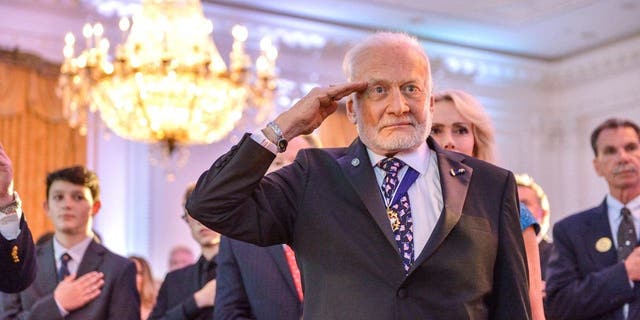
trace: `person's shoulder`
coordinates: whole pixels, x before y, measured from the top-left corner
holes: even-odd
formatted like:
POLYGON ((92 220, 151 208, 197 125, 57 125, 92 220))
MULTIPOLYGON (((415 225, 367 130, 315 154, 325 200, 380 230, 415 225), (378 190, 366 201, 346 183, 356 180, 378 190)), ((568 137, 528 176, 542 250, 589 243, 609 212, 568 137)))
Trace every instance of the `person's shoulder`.
POLYGON ((195 271, 197 272, 197 267, 198 269, 197 263, 193 263, 184 267, 168 272, 165 277, 165 281, 170 280, 168 281, 179 279, 183 279, 187 275, 195 271))
POLYGON ((92 241, 91 245, 86 250, 93 250, 98 253, 103 255, 104 262, 111 266, 116 266, 125 267, 133 265, 135 269, 135 263, 129 259, 113 252, 106 247, 99 243, 92 241))
POLYGON ((472 175, 474 181, 481 181, 485 184, 500 185, 507 181, 508 177, 514 175, 508 170, 488 162, 458 152, 446 150, 440 150, 441 155, 452 161, 461 163, 469 167, 473 170, 472 175))
POLYGON ((575 227, 594 220, 599 214, 603 214, 602 210, 602 206, 596 206, 570 215, 556 222, 554 228, 558 227, 560 228, 571 227, 575 227))
POLYGON ((495 175, 506 176, 510 174, 510 171, 504 168, 486 161, 475 158, 470 156, 462 155, 465 159, 462 162, 467 165, 478 171, 487 172, 495 175))
POLYGON ((308 148, 300 150, 300 154, 305 154, 311 157, 325 157, 338 158, 346 154, 348 148, 341 147, 339 148, 308 148))
POLYGON ((228 246, 221 246, 222 250, 229 250, 234 257, 239 261, 243 261, 247 259, 255 260, 266 256, 272 247, 283 247, 280 244, 272 246, 263 247, 259 246, 249 243, 233 239, 227 238, 228 246))

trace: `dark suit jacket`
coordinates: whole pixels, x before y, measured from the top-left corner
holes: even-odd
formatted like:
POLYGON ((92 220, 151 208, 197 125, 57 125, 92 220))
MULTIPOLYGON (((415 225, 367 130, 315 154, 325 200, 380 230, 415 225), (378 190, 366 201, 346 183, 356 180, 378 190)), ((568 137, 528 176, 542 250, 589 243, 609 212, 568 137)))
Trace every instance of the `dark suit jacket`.
POLYGON ((357 138, 349 148, 323 149, 307 149, 300 151, 294 163, 262 178, 275 156, 246 135, 241 142, 220 158, 200 178, 187 206, 189 214, 210 228, 230 237, 264 246, 282 243, 290 244, 296 253, 303 279, 305 296, 304 319, 526 319, 530 317, 526 267, 523 240, 520 229, 516 189, 513 174, 482 161, 441 149, 429 138, 430 147, 436 150, 443 194, 444 208, 431 237, 406 276, 374 173, 365 147, 357 138), (464 174, 450 175, 451 169, 465 169, 464 174))
MULTIPOLYGON (((82 320, 91 319, 140 320, 140 301, 136 286, 136 269, 133 262, 115 254, 93 240, 88 247, 79 266, 77 274, 81 276, 92 271, 99 271, 104 273, 104 283, 101 293, 97 298, 81 308, 73 311, 64 319, 70 320, 75 319, 82 320)), ((52 239, 37 247, 36 259, 40 270, 33 284, 24 291, 18 294, 3 294, 1 298, 3 306, 3 313, 1 319, 63 319, 52 294, 58 283, 52 239)))
POLYGON ((202 288, 200 270, 198 263, 196 263, 171 272, 167 274, 162 284, 157 297, 156 304, 148 319, 186 320, 189 319, 203 319, 211 320, 213 316, 213 308, 211 307, 200 309, 196 304, 193 294, 202 288))
POLYGON ((35 256, 35 247, 31 233, 25 221, 23 213, 20 223, 20 232, 17 238, 9 241, 0 234, 0 274, 3 274, 0 278, 0 292, 14 293, 21 291, 28 287, 35 279, 37 270, 37 266, 35 256), (15 255, 18 258, 16 262, 15 255))
MULTIPOLYGON (((631 303, 628 319, 640 319, 639 305, 640 299, 631 287, 629 281, 624 264, 617 262, 617 253, 612 241, 612 236, 607 213, 606 201, 599 206, 570 216, 555 224, 553 229, 554 243, 550 260, 547 266, 547 280, 546 284, 548 313, 551 319, 623 319, 622 306, 627 303, 631 303), (603 238, 609 239, 611 244, 607 251, 602 252, 596 248, 596 243, 603 238)), ((640 289, 640 284, 636 283, 635 287, 640 289)))
POLYGON ((262 320, 299 320, 302 315, 302 308, 282 245, 278 245, 267 247, 261 247, 222 236, 218 257, 218 277, 214 317, 217 320, 257 319, 262 320))
POLYGON ((546 279, 546 272, 547 266, 551 253, 553 245, 554 244, 545 239, 543 239, 538 243, 539 249, 540 260, 541 266, 541 270, 542 280, 546 279))

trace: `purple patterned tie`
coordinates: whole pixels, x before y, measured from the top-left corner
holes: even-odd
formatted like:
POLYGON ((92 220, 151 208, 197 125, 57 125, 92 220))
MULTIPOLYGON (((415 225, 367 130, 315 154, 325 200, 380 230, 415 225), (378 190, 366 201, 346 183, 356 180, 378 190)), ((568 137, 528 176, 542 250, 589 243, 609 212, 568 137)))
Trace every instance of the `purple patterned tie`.
POLYGON ((398 199, 393 203, 394 194, 400 183, 398 176, 400 169, 404 167, 405 163, 398 159, 394 158, 385 158, 376 165, 383 169, 386 173, 381 186, 381 189, 385 199, 385 204, 387 208, 387 212, 397 245, 400 250, 404 268, 407 274, 414 260, 413 235, 413 222, 408 195, 406 192, 394 198, 398 199))

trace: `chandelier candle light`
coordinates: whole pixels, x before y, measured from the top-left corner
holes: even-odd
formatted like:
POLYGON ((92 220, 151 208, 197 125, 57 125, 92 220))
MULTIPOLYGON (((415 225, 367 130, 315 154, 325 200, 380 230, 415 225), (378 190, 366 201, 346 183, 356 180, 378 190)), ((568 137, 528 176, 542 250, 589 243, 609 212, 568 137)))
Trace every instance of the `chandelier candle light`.
POLYGON ((251 61, 244 48, 248 35, 247 29, 239 25, 234 26, 232 32, 234 40, 227 67, 211 37, 213 27, 212 22, 204 18, 200 0, 143 0, 141 13, 132 17, 132 24, 126 17, 120 20, 119 26, 126 41, 116 47, 113 62, 109 59, 109 41, 103 37, 104 29, 101 24, 85 25, 82 31, 87 47, 75 57, 75 37, 69 32, 65 37, 64 60, 59 81, 59 92, 71 127, 78 127, 81 134, 86 134, 88 111, 99 110, 103 122, 120 137, 137 141, 160 142, 170 155, 178 145, 212 143, 225 137, 242 117, 248 105, 260 108, 259 115, 263 116, 272 110, 275 87, 275 62, 279 52, 267 37, 260 42, 261 53, 255 64, 255 75, 250 75, 251 61))

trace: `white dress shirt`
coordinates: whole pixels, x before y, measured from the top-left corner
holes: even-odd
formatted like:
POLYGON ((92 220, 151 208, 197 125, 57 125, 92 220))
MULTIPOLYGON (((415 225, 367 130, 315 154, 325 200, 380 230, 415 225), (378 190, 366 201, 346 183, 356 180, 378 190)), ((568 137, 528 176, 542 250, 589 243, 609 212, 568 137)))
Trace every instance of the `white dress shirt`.
MULTIPOLYGON (((65 248, 58 242, 54 235, 53 240, 54 255, 56 266, 56 273, 60 269, 61 263, 61 257, 65 252, 72 258, 68 262, 67 266, 70 274, 78 273, 77 272, 79 265, 83 258, 85 253, 93 238, 89 236, 70 248, 65 248)), ((64 317, 68 315, 69 311, 65 310, 59 303, 58 301, 55 301, 62 316, 64 317)))

